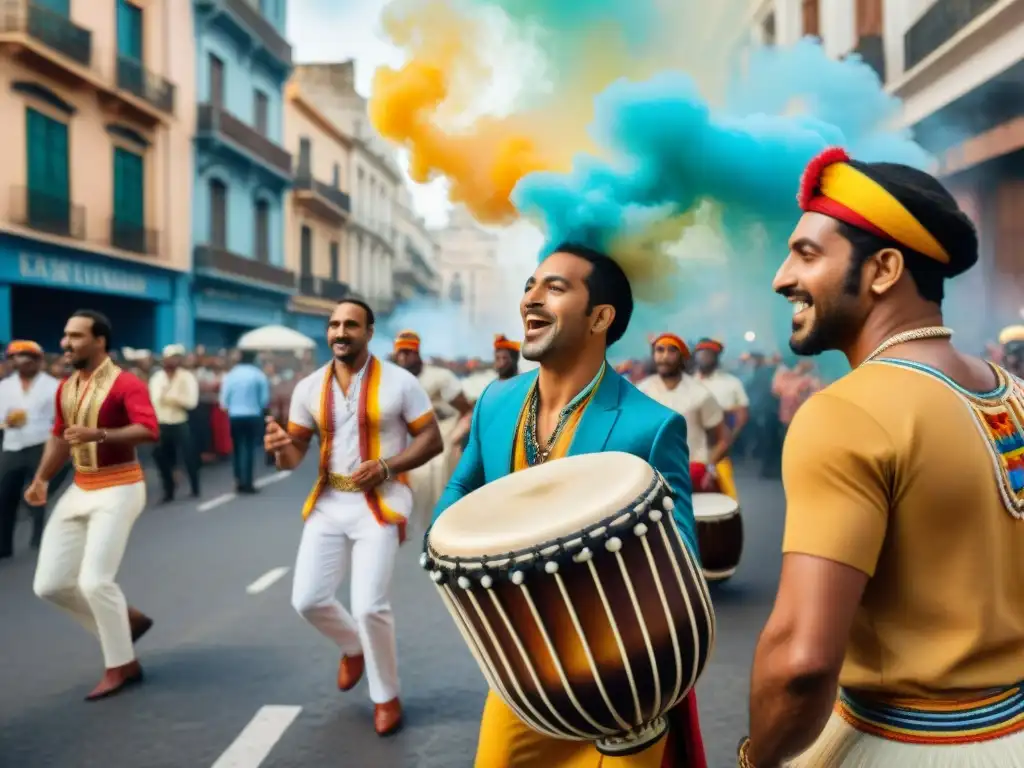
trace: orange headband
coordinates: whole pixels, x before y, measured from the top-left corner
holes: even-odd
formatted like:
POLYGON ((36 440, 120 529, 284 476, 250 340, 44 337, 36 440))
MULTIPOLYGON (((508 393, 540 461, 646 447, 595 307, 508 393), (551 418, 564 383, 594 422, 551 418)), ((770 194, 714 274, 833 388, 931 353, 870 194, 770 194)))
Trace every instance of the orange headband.
POLYGON ((40 345, 33 341, 23 340, 14 340, 9 343, 6 352, 7 356, 12 356, 21 354, 32 355, 41 357, 44 353, 40 345))
POLYGON ((414 332, 410 330, 406 330, 397 333, 394 343, 394 351, 406 350, 419 352, 420 347, 420 337, 414 332))
POLYGON ((518 353, 520 350, 520 343, 510 340, 502 334, 496 334, 494 338, 494 350, 504 349, 505 350, 518 353))
POLYGON ((802 177, 798 197, 800 208, 805 212, 817 212, 910 248, 943 264, 951 262, 949 254, 930 232, 885 188, 849 163, 851 159, 842 148, 832 147, 823 151, 808 164, 802 177))
POLYGON ((724 346, 721 342, 711 339, 704 339, 699 341, 695 348, 696 351, 705 350, 715 352, 716 354, 720 354, 724 351, 724 346))
POLYGON ((651 337, 651 347, 664 344, 676 347, 680 351, 684 357, 688 357, 690 353, 687 345, 683 339, 677 335, 670 333, 664 333, 651 337))

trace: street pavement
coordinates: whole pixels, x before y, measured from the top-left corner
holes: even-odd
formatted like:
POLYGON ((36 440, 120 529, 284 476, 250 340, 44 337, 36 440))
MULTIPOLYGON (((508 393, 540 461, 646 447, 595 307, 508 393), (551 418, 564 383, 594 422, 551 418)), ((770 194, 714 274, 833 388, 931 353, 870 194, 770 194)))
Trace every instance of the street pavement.
MULTIPOLYGON (((418 546, 413 540, 403 548, 394 581, 393 600, 397 626, 406 728, 388 740, 375 736, 365 682, 347 695, 336 690, 337 651, 294 613, 290 605, 291 568, 301 529, 299 509, 314 475, 312 461, 295 472, 264 475, 259 496, 235 498, 228 466, 204 468, 204 499, 149 506, 135 527, 119 579, 130 603, 153 616, 156 626, 138 645, 147 683, 121 696, 92 704, 81 699, 98 680, 102 665, 97 643, 61 612, 37 599, 31 590, 35 556, 23 544, 15 558, 0 565, 0 768, 314 768, 468 768, 472 763, 485 684, 459 633, 417 564, 418 546)), ((697 687, 710 768, 734 767, 736 742, 746 732, 748 677, 754 645, 771 605, 778 576, 783 502, 779 483, 760 479, 741 468, 738 474, 746 533, 744 559, 735 578, 712 591, 718 620, 718 638, 711 663, 697 687)), ((150 499, 160 499, 155 484, 150 483, 150 499)))

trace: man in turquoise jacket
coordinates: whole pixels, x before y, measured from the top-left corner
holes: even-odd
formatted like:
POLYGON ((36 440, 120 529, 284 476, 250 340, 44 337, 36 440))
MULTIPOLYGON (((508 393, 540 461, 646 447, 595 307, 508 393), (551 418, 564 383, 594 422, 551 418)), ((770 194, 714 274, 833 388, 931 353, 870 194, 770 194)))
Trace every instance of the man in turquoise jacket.
MULTIPOLYGON (((613 259, 587 248, 569 244, 556 247, 527 281, 520 307, 524 325, 523 358, 539 362, 540 369, 489 385, 475 405, 467 448, 434 513, 434 520, 451 505, 477 489, 512 472, 565 456, 611 451, 630 453, 644 459, 661 473, 673 489, 675 521, 691 552, 698 558, 685 422, 681 416, 645 396, 606 363, 606 348, 622 338, 634 308, 629 280, 613 259)), ((561 764, 590 765, 572 750, 594 750, 592 745, 552 740, 528 730, 493 693, 485 706, 476 761, 477 768, 515 768, 536 765, 540 753, 546 768, 557 768, 561 764)), ((684 764, 659 741, 666 754, 653 764, 705 766, 693 694, 681 705, 684 724, 679 735, 687 756, 684 764)), ((652 761, 638 757, 636 765, 649 765, 652 761)), ((594 751, 595 767, 601 757, 594 751)))

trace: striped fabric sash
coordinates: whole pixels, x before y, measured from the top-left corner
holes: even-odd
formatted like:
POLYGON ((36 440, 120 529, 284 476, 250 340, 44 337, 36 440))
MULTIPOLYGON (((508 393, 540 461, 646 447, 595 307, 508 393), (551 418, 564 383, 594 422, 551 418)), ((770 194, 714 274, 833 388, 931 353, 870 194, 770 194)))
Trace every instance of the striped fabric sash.
POLYGON ((1024 692, 1019 685, 983 698, 965 701, 892 700, 885 702, 854 695, 845 690, 841 691, 834 711, 858 731, 889 740, 912 744, 941 746, 985 742, 1024 731, 1024 692))

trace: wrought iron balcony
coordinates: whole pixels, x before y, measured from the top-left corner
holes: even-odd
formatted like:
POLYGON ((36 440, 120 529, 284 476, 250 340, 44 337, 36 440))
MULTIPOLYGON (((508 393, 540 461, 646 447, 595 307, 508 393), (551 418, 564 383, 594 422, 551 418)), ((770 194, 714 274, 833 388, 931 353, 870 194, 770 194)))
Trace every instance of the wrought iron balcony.
POLYGON ((85 223, 86 215, 84 206, 73 204, 67 197, 24 187, 14 187, 11 191, 11 202, 10 219, 13 223, 45 234, 82 240, 85 238, 85 223))
POLYGON ((113 217, 110 221, 110 229, 109 233, 110 243, 114 247, 144 255, 159 255, 159 232, 153 229, 149 229, 137 223, 129 222, 113 217))
POLYGON ((258 40, 261 47, 271 56, 282 64, 288 67, 292 66, 292 47, 274 26, 252 3, 245 0, 196 0, 196 5, 201 8, 228 14, 236 25, 241 27, 258 40))
POLYGON ((209 244, 197 245, 194 251, 194 265, 196 269, 210 270, 268 284, 280 288, 293 289, 296 283, 295 275, 292 271, 263 262, 257 261, 229 251, 225 248, 209 244))
POLYGON ((90 67, 92 60, 92 35, 90 31, 75 24, 65 15, 50 9, 34 0, 2 0, 0 7, 0 32, 9 33, 23 33, 58 53, 85 67, 90 67))
POLYGON ((294 181, 294 186, 298 199, 305 201, 317 208, 318 212, 337 218, 342 218, 351 213, 351 203, 350 196, 338 188, 315 179, 308 170, 300 170, 294 181))
POLYGON ((117 87, 145 101, 166 114, 173 115, 175 104, 175 86, 164 78, 147 70, 140 61, 130 57, 118 55, 116 71, 117 87))
POLYGON ((317 277, 312 275, 304 274, 299 277, 299 290, 303 295, 321 298, 334 301, 339 301, 351 295, 350 287, 345 283, 327 278, 317 277))
POLYGON ((222 107, 211 103, 199 104, 197 119, 197 134, 230 144, 245 154, 264 163, 282 175, 291 176, 292 159, 290 154, 280 146, 240 120, 222 107))
POLYGON ((911 69, 952 38, 975 18, 996 4, 997 0, 937 0, 904 35, 904 48, 905 70, 911 69))

